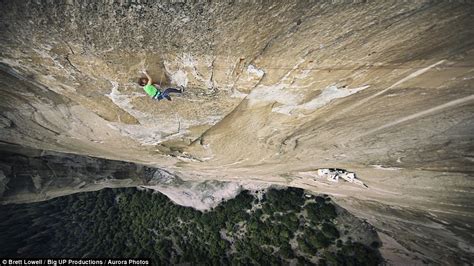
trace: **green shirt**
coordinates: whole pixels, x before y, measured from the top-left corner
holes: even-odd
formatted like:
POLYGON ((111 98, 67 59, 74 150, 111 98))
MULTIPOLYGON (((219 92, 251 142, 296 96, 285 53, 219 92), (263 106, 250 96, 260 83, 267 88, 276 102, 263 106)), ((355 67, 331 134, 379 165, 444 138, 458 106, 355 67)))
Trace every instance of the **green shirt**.
POLYGON ((146 93, 152 97, 154 97, 156 94, 157 96, 161 93, 160 92, 155 86, 151 85, 145 85, 143 88, 146 93))

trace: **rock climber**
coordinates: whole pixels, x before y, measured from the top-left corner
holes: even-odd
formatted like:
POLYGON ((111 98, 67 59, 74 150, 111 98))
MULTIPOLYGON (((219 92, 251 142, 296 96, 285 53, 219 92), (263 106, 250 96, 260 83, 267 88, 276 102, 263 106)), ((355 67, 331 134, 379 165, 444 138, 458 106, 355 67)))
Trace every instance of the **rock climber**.
POLYGON ((143 86, 144 91, 154 99, 159 101, 165 98, 171 101, 171 97, 168 95, 171 93, 182 93, 184 90, 183 86, 179 89, 173 88, 169 88, 165 89, 162 93, 159 89, 159 85, 153 82, 152 78, 150 76, 146 70, 142 71, 144 72, 142 73, 146 75, 146 77, 141 77, 138 82, 140 86, 143 86))

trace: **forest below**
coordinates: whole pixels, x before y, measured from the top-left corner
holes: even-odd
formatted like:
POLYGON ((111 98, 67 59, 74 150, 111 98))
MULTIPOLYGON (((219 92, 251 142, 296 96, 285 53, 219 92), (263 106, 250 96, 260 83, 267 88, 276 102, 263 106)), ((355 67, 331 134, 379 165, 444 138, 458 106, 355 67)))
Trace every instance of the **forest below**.
MULTIPOLYGON (((338 223, 338 208, 329 197, 306 194, 304 190, 294 188, 253 191, 242 191, 238 196, 204 212, 175 204, 164 195, 154 191, 132 188, 121 188, 74 194, 37 203, 0 206, 0 257, 66 257, 89 258, 107 257, 120 258, 150 258, 154 265, 185 263, 213 265, 277 265, 293 263, 300 265, 377 265, 383 262, 378 251, 379 241, 374 241, 370 244, 357 242, 348 226, 338 223)), ((371 231, 366 234, 377 234, 371 231)))

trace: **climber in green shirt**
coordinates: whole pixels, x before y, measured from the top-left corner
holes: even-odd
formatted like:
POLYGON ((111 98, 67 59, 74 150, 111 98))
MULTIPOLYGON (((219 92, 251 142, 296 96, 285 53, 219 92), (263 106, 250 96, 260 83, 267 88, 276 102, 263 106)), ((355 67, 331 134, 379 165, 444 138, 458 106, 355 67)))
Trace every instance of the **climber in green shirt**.
POLYGON ((151 78, 146 70, 142 72, 146 75, 146 79, 145 77, 141 77, 138 82, 140 86, 143 86, 144 91, 150 96, 154 99, 159 101, 165 98, 171 101, 171 99, 169 95, 171 93, 182 93, 184 90, 184 88, 178 89, 172 88, 168 88, 164 91, 162 92, 157 88, 158 84, 154 84, 151 78))

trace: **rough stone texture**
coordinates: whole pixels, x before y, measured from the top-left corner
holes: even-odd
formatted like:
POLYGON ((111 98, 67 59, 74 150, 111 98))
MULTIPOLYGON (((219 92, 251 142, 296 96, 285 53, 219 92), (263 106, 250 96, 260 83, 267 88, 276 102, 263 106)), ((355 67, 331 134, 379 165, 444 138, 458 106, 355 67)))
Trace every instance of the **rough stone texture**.
POLYGON ((163 170, 152 168, 137 164, 78 155, 26 148, 21 146, 0 144, 0 190, 2 203, 18 203, 44 200, 73 193, 97 190, 106 187, 132 187, 149 184, 154 174, 163 170))
MULTIPOLYGON (((382 253, 393 263, 433 262, 452 264, 473 261, 473 155, 474 6, 467 1, 384 1, 350 4, 337 1, 276 1, 156 2, 142 0, 130 1, 72 1, 0 1, 0 141, 38 149, 72 153, 133 162, 159 167, 188 180, 250 180, 297 186, 334 195, 342 206, 368 221, 384 234, 382 253), (186 85, 185 95, 174 97, 172 102, 152 102, 135 83, 144 67, 164 86, 186 85), (343 183, 329 184, 313 180, 306 173, 328 167, 344 168, 357 173, 368 189, 343 183)), ((45 179, 37 179, 32 184, 35 189, 44 189, 45 179)), ((0 182, 16 182, 2 167, 5 176, 0 182)), ((72 192, 74 187, 66 187, 64 191, 72 192)))

